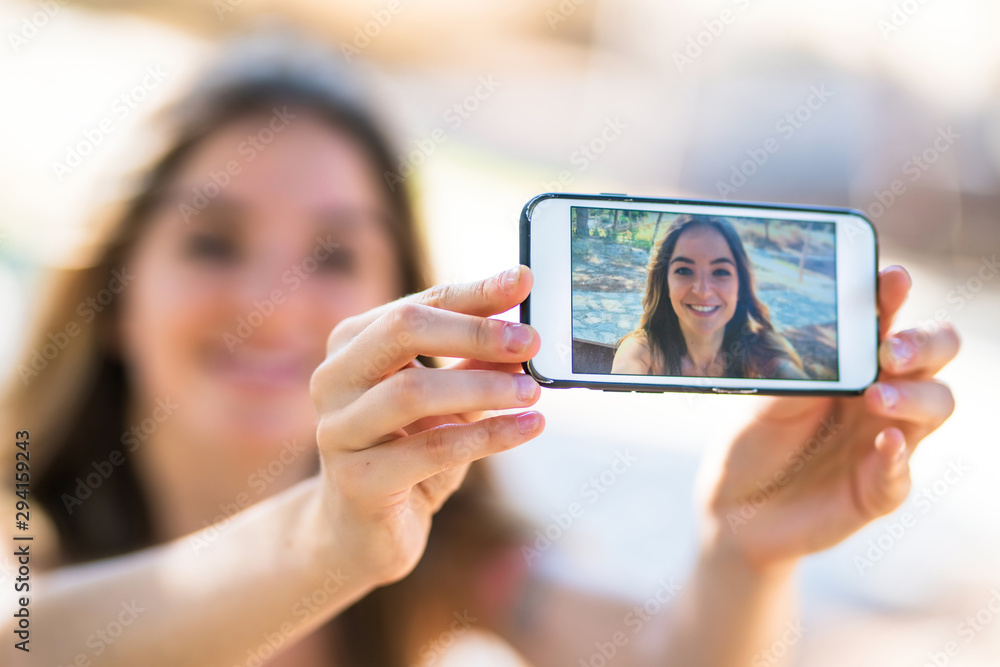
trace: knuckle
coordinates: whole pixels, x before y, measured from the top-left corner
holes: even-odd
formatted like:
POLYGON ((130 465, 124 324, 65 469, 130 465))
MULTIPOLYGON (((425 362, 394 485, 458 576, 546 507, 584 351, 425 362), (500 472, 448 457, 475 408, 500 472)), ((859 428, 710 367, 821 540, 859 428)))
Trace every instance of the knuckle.
POLYGON ((485 279, 476 282, 474 288, 474 296, 476 301, 481 302, 485 302, 489 301, 490 295, 489 285, 490 279, 485 279))
POLYGON ((472 325, 472 339, 477 349, 484 350, 490 350, 494 345, 492 341, 493 337, 494 326, 493 321, 487 318, 477 318, 472 325))
POLYGON ((335 448, 335 444, 340 440, 343 434, 343 429, 335 415, 331 413, 326 413, 319 418, 316 429, 317 445, 322 453, 327 454, 335 448))
POLYGON ((338 374, 334 368, 335 364, 332 360, 328 359, 320 364, 311 374, 309 385, 310 395, 317 410, 322 410, 328 396, 335 386, 338 374))
POLYGON ((452 290, 451 286, 447 285, 439 284, 426 289, 423 294, 421 301, 425 304, 434 307, 441 307, 447 302, 452 290))
POLYGON ((426 433, 426 447, 427 455, 432 462, 445 468, 449 467, 452 462, 451 433, 451 429, 443 427, 437 427, 428 430, 426 433))
POLYGON ((491 418, 480 421, 480 428, 476 430, 474 444, 480 449, 486 448, 497 441, 502 440, 508 430, 505 427, 505 419, 501 417, 499 418, 491 418))
POLYGON ((326 383, 326 373, 325 368, 327 364, 323 362, 311 373, 309 387, 311 397, 318 408, 319 406, 319 400, 324 390, 326 383))
POLYGON ((422 403, 427 398, 428 386, 423 374, 416 372, 420 369, 408 368, 400 371, 392 376, 391 383, 392 392, 398 405, 404 406, 422 403))
POLYGON ((426 327, 429 314, 427 310, 428 307, 414 302, 403 302, 396 307, 392 312, 392 317, 389 328, 398 333, 420 330, 426 327))
POLYGON ((331 354, 345 344, 353 337, 353 333, 356 328, 357 316, 348 316, 339 321, 333 328, 327 338, 327 353, 331 354))

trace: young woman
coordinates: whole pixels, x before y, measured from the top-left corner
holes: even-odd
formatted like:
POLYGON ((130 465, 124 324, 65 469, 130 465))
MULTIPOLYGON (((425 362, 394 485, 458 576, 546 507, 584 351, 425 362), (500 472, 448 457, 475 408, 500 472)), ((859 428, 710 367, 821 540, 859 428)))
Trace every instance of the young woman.
MULTIPOLYGON (((792 612, 791 576, 798 558, 836 543, 903 502, 909 486, 908 460, 917 444, 951 414, 952 393, 932 376, 957 353, 958 339, 947 327, 918 347, 913 331, 887 332, 910 286, 906 272, 894 266, 879 274, 883 374, 862 398, 772 400, 736 434, 722 459, 706 463, 703 534, 697 567, 681 593, 662 591, 672 607, 620 642, 630 605, 563 589, 525 573, 519 548, 527 533, 498 503, 480 458, 520 445, 542 433, 544 420, 530 408, 541 391, 519 368, 540 349, 538 334, 529 327, 490 319, 522 302, 532 287, 532 273, 523 266, 469 284, 433 286, 404 189, 387 185, 394 161, 365 109, 343 90, 337 67, 302 45, 287 52, 239 50, 205 78, 176 110, 173 140, 112 227, 89 268, 69 272, 54 290, 17 366, 4 405, 4 433, 30 431, 32 488, 31 654, 9 651, 20 664, 227 665, 394 667, 442 662, 446 648, 473 637, 501 664, 591 664, 600 640, 614 641, 617 664, 739 665, 779 638, 792 612), (732 524, 758 484, 785 470, 786 479, 748 521, 732 524), (39 364, 37 353, 58 332, 67 332, 69 343, 39 364), (822 443, 808 460, 796 461, 806 443, 822 443), (440 368, 433 357, 460 359, 440 368)), ((17 620, 5 610, 2 632, 11 638, 17 620)))
POLYGON ((643 302, 643 314, 638 328, 617 342, 612 373, 687 376, 789 379, 808 379, 798 355, 785 339, 773 329, 767 308, 756 296, 751 264, 738 233, 724 217, 682 214, 672 223, 654 251, 643 302))

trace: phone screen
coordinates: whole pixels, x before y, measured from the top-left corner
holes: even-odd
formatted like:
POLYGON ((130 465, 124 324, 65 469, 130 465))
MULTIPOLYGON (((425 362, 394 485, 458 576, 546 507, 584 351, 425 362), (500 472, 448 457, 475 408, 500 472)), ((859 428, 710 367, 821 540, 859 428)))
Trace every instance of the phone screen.
POLYGON ((772 217, 745 217, 617 208, 571 206, 570 211, 571 237, 572 373, 580 374, 639 375, 838 381, 837 233, 833 222, 772 217))

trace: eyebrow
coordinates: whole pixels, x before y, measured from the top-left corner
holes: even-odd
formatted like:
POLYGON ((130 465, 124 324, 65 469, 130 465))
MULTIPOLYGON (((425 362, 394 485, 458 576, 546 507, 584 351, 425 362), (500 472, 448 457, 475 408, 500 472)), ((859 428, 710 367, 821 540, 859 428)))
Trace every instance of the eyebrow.
MULTIPOLYGON (((162 209, 173 207, 180 211, 180 206, 186 206, 190 209, 189 214, 193 223, 201 214, 222 212, 231 213, 241 213, 246 207, 240 202, 222 194, 209 199, 201 208, 197 207, 196 195, 190 192, 185 192, 179 189, 171 189, 164 194, 158 205, 162 209)), ((209 215, 206 219, 211 224, 219 224, 220 219, 209 215)), ((229 219, 223 217, 222 221, 228 223, 229 219)))
MULTIPOLYGON (((692 264, 696 263, 691 259, 683 256, 679 256, 670 260, 668 266, 678 261, 692 264)), ((709 264, 711 265, 723 263, 727 263, 733 265, 735 268, 735 263, 729 258, 722 257, 711 261, 709 264)))
MULTIPOLYGON (((194 194, 176 188, 168 191, 163 197, 160 203, 162 207, 179 207, 183 204, 190 206, 194 211, 191 216, 191 222, 197 221, 202 214, 206 214, 201 221, 211 226, 233 226, 233 216, 241 216, 252 207, 239 200, 222 193, 209 199, 201 209, 194 207, 194 194)), ((321 207, 310 214, 323 232, 337 232, 352 235, 357 233, 365 216, 380 218, 387 218, 388 214, 378 209, 366 210, 348 206, 321 207)))

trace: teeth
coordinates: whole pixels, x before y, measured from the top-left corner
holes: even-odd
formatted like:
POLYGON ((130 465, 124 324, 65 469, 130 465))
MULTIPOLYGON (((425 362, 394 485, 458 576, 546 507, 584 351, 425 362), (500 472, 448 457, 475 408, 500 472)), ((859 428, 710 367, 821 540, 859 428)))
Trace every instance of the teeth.
POLYGON ((702 306, 690 305, 691 308, 698 312, 709 312, 713 311, 719 307, 717 306, 702 306))

